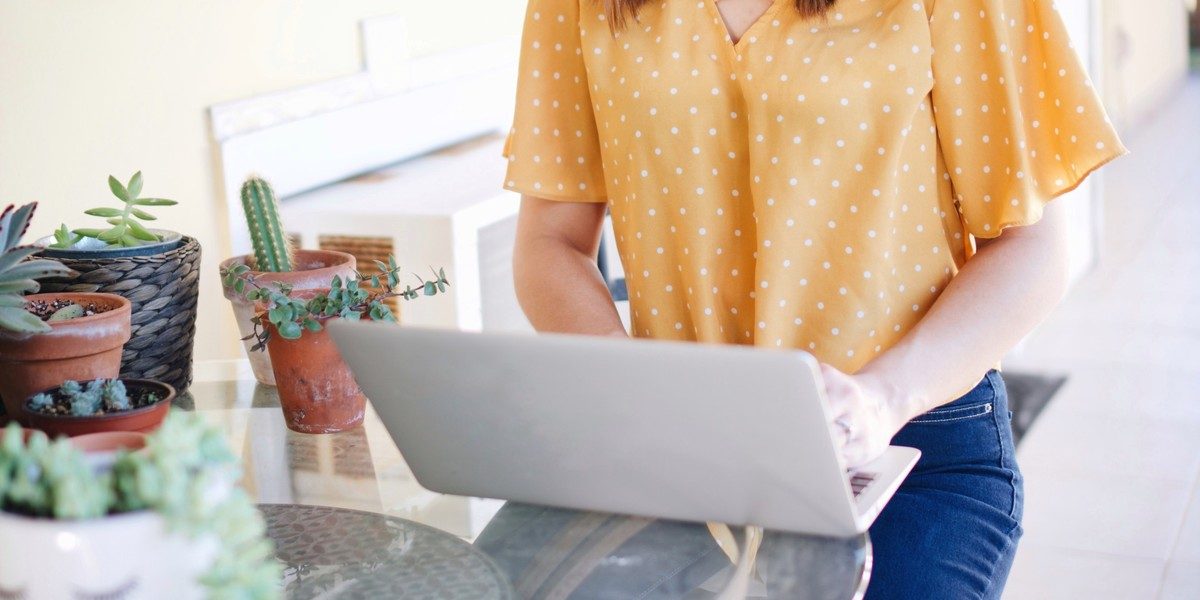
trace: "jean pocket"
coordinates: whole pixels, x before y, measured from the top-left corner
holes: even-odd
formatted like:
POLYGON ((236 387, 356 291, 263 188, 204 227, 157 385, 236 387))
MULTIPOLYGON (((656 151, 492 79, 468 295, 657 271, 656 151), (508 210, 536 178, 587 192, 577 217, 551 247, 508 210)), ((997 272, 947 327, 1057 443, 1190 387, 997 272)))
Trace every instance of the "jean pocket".
POLYGON ((984 402, 961 406, 952 406, 935 409, 911 420, 911 424, 942 424, 959 422, 991 415, 994 410, 994 402, 984 402))

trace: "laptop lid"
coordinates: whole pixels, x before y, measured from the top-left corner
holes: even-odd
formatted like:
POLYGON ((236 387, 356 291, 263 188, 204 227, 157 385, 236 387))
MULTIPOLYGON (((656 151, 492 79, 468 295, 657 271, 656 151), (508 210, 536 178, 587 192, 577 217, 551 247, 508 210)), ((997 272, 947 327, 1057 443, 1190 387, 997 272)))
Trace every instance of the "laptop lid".
POLYGON ((857 531, 855 509, 831 436, 816 361, 809 353, 737 346, 557 335, 483 334, 340 320, 330 323, 329 331, 420 484, 431 490, 449 494, 497 498, 571 508, 684 520, 758 525, 778 530, 847 536, 857 531))

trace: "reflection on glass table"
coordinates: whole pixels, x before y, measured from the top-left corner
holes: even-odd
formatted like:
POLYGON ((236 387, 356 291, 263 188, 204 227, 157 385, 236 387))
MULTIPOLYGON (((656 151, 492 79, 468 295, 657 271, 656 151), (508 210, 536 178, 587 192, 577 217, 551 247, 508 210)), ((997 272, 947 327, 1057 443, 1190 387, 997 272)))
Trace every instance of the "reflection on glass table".
MULTIPOLYGON (((175 409, 194 410, 223 429, 245 465, 244 488, 262 505, 278 547, 277 555, 286 563, 288 597, 376 597, 379 590, 402 590, 405 598, 717 598, 734 575, 734 564, 704 525, 574 511, 439 494, 423 489, 416 481, 377 415, 369 408, 363 427, 339 434, 309 435, 288 431, 274 389, 247 379, 199 382, 176 400, 175 409)), ((750 598, 844 599, 861 596, 869 571, 868 538, 830 539, 768 532, 745 591, 750 598)))

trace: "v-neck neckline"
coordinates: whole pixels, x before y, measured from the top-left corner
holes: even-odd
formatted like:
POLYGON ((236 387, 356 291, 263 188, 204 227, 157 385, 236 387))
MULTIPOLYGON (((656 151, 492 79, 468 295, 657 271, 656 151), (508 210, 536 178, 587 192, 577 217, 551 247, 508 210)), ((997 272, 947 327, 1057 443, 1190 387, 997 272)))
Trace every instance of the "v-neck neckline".
POLYGON ((757 30, 765 26, 764 24, 771 20, 784 0, 773 0, 763 13, 754 20, 735 42, 728 23, 717 5, 717 0, 704 0, 710 11, 720 32, 724 34, 723 41, 734 52, 740 51, 749 39, 753 38, 757 30))

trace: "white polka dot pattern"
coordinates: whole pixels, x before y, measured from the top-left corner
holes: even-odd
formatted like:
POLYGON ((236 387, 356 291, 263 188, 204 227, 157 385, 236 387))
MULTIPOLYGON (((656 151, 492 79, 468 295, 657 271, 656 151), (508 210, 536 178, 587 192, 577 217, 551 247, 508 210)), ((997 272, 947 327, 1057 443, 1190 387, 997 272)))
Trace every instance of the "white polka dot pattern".
POLYGON ((805 349, 851 373, 894 343, 920 319, 968 257, 969 235, 993 238, 1005 227, 1034 222, 1047 201, 1078 184, 1090 171, 1124 152, 1048 0, 842 0, 826 19, 802 19, 787 0, 779 0, 734 44, 712 0, 672 0, 649 4, 625 32, 611 34, 600 3, 589 0, 531 0, 526 22, 515 121, 505 152, 510 162, 505 188, 552 200, 608 202, 629 287, 634 335, 805 349))

